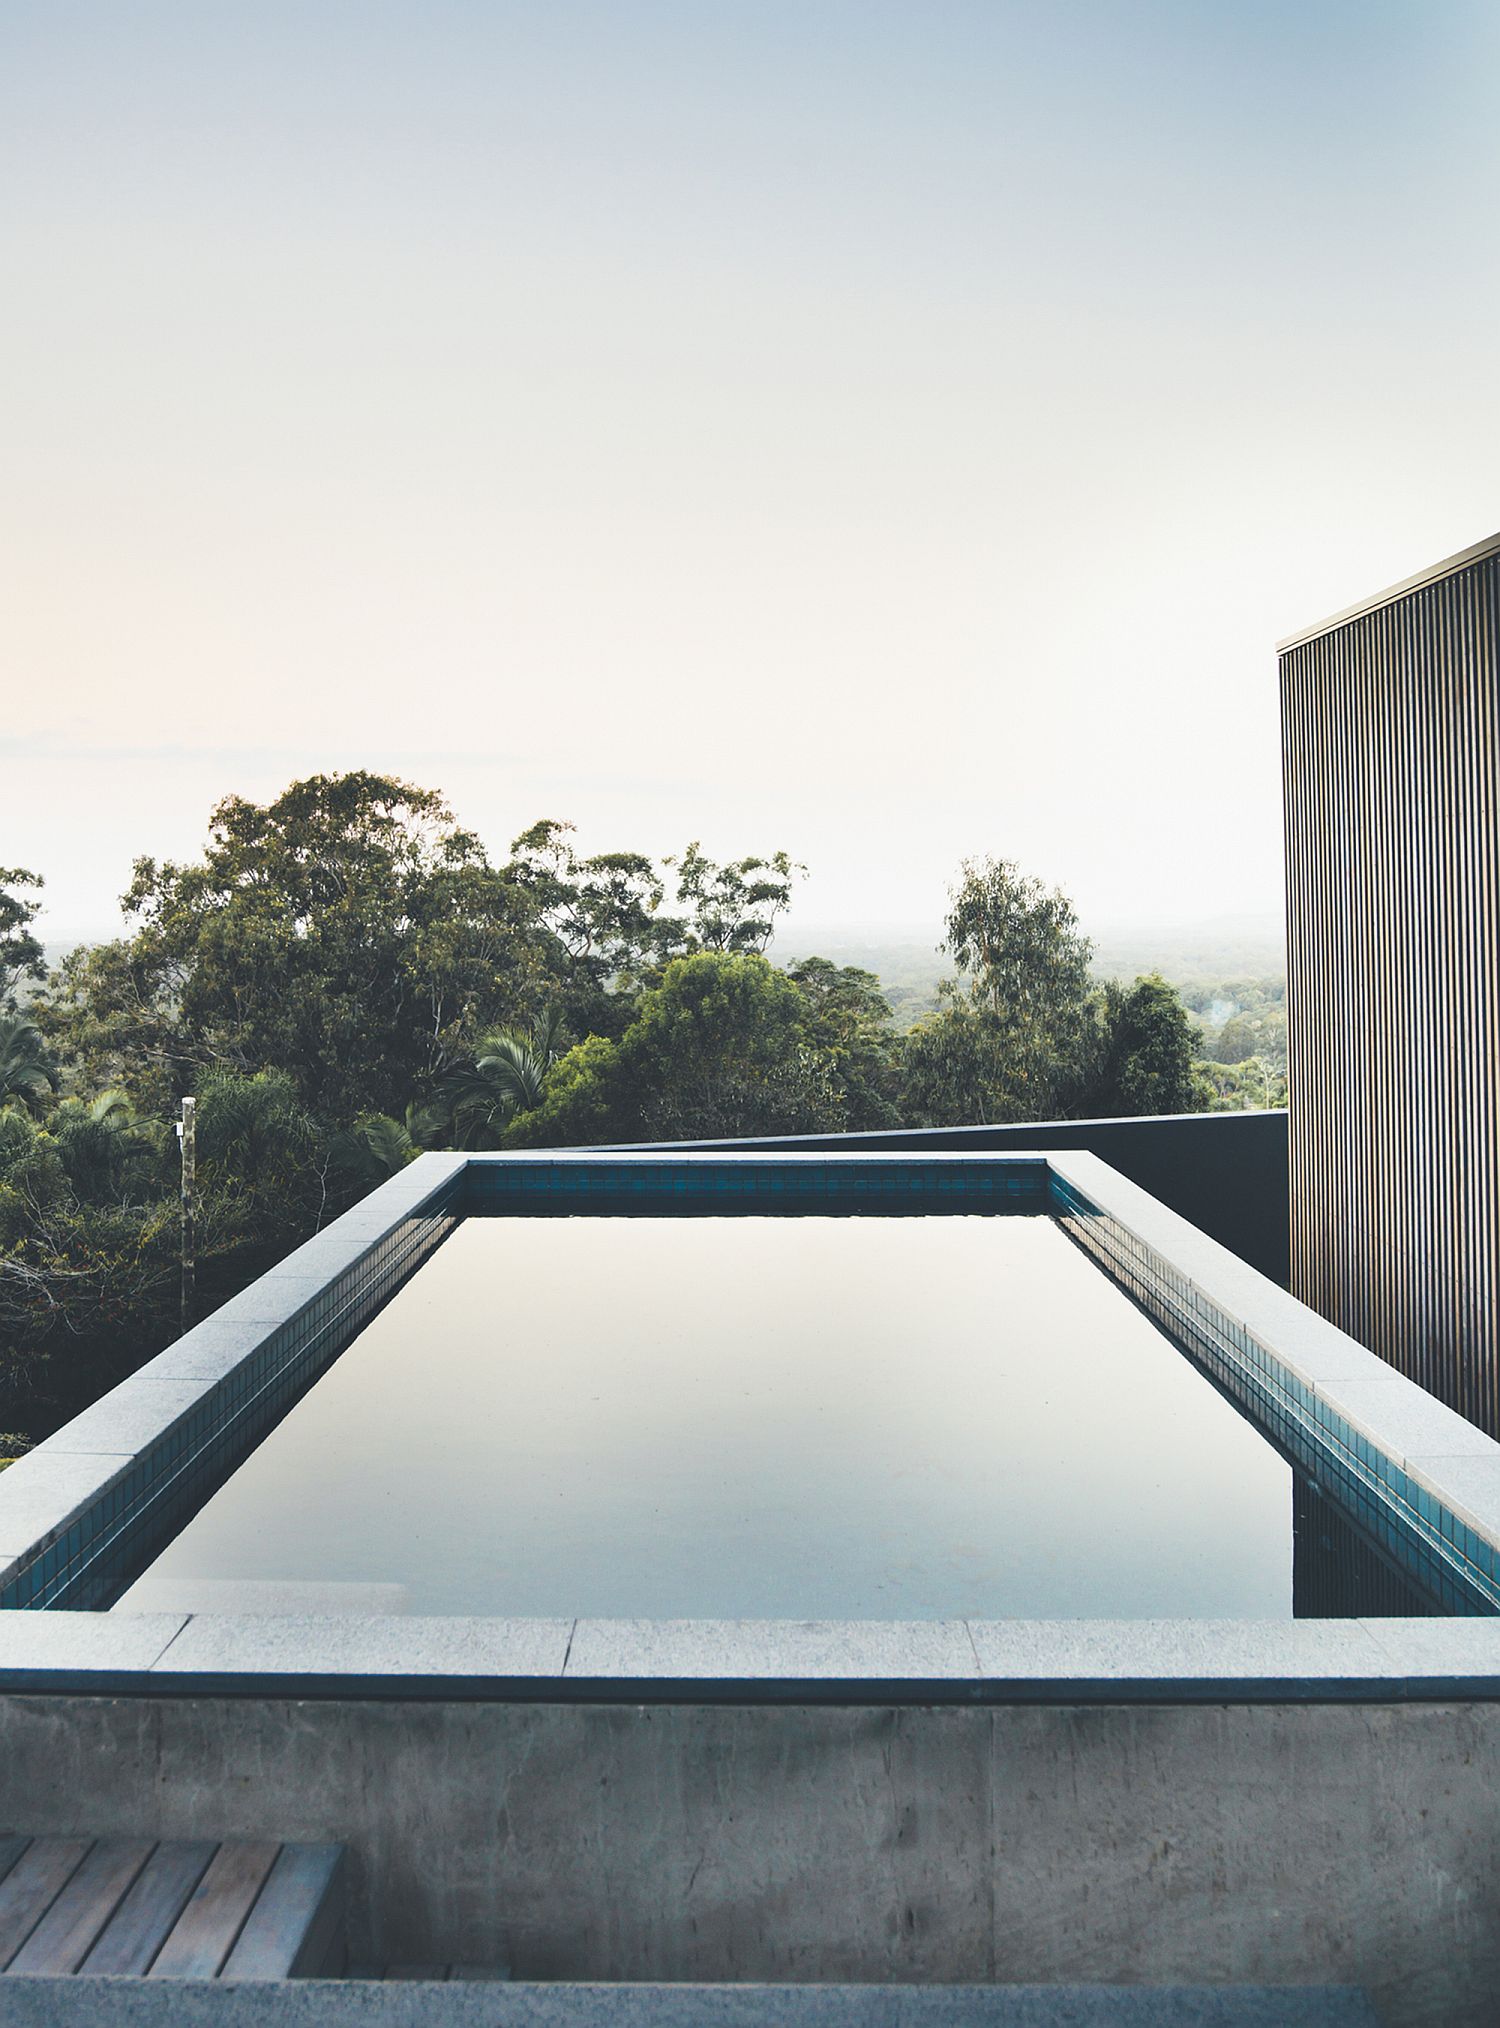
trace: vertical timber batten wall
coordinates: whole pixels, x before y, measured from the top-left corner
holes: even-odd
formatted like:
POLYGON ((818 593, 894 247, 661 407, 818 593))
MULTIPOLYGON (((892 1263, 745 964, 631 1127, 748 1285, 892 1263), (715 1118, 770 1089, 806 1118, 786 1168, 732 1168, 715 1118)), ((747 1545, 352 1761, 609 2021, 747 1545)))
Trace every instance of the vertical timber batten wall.
POLYGON ((1498 808, 1500 535, 1279 647, 1287 863, 1292 1293, 1498 1438, 1500 1434, 1500 812, 1498 808))

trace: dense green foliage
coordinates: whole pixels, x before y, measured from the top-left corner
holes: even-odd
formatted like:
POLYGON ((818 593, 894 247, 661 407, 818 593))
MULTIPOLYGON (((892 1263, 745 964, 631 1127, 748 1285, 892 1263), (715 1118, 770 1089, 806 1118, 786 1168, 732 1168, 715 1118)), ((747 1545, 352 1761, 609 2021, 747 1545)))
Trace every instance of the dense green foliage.
POLYGON ((13 1004, 18 990, 25 982, 39 980, 45 972, 43 947, 31 928, 41 907, 34 894, 44 886, 40 877, 22 868, 0 868, 0 1008, 13 1004), (21 890, 34 890, 30 897, 21 890))
MULTIPOLYGON (((1070 903, 999 859, 967 862, 952 896, 944 946, 953 976, 905 1033, 872 971, 811 954, 783 968, 765 955, 802 869, 780 850, 717 864, 694 843, 669 860, 628 851, 581 857, 565 824, 539 821, 497 862, 434 793, 382 775, 355 773, 299 781, 266 807, 232 796, 213 810, 205 853, 192 863, 138 861, 125 901, 126 934, 71 953, 45 977, 30 873, 0 872, 0 1426, 35 1437, 169 1340, 179 1325, 178 1106, 197 1098, 199 1309, 208 1309, 426 1147, 489 1148, 755 1136, 1191 1109, 1222 1102, 1193 1058, 1198 1032, 1176 992, 1157 977, 1099 986, 1070 903)), ((1226 1056, 1217 1075, 1246 1078, 1244 1065, 1226 1056)))

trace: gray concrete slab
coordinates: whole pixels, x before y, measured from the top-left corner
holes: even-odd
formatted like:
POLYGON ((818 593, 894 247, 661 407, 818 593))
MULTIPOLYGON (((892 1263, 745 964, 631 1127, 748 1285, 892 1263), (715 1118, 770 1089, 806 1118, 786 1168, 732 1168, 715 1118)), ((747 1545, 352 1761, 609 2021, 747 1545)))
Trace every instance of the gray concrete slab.
POLYGON ((765 1681, 931 1679, 972 1679, 977 1673, 975 1655, 963 1622, 813 1622, 732 1620, 664 1621, 583 1619, 577 1623, 567 1665, 568 1678, 765 1681))
POLYGON ((1441 1499, 1456 1517, 1488 1539, 1500 1543, 1500 1446, 1494 1454, 1471 1452, 1461 1456, 1416 1455, 1405 1461, 1408 1474, 1441 1499))
POLYGON ((149 1669, 187 1622, 183 1614, 135 1615, 123 1630, 106 1615, 86 1612, 36 1611, 0 1611, 0 1676, 11 1678, 37 1672, 83 1672, 149 1669))
POLYGON ((1460 1618, 1406 1618, 1365 1620, 1360 1623, 1385 1656, 1388 1668, 1399 1672, 1409 1685, 1437 1694, 1451 1694, 1460 1683, 1468 1693, 1478 1683, 1487 1683, 1500 1693, 1500 1616, 1468 1616, 1460 1618))
POLYGON ((138 1580, 110 1609, 117 1614, 164 1613, 281 1618, 330 1615, 403 1616, 409 1609, 409 1590, 401 1584, 353 1581, 223 1579, 147 1577, 138 1580))
POLYGON ((38 1451, 21 1458, 0 1474, 0 1566, 7 1566, 25 1553, 44 1547, 59 1535, 78 1511, 105 1490, 132 1462, 132 1453, 45 1453, 38 1451))
POLYGON ((430 1692, 445 1678, 556 1678, 562 1675, 573 1625, 570 1620, 354 1615, 214 1616, 194 1614, 162 1662, 172 1676, 287 1678, 318 1677, 387 1677, 394 1692, 402 1679, 421 1678, 430 1692))
POLYGON ((244 1307, 265 1309, 264 1303, 220 1310, 168 1346, 141 1370, 142 1376, 163 1380, 182 1378, 221 1379, 263 1344, 284 1317, 279 1308, 274 1316, 249 1317, 244 1307))
POLYGON ((1389 1656, 1361 1623, 1354 1621, 1005 1621, 967 1623, 984 1678, 1049 1688, 1060 1697, 1082 1693, 1086 1684, 1118 1698, 1128 1691, 1138 1697, 1173 1686, 1210 1692, 1218 1685, 1241 1695, 1252 1685, 1282 1684, 1284 1695, 1319 1685, 1346 1695, 1374 1691, 1391 1671, 1389 1656))
POLYGON ((74 1978, 20 1980, 4 1993, 5 2017, 18 2028, 59 2028, 94 2021, 106 2028, 426 2028, 644 2028, 1380 2028, 1367 1998, 1348 1987, 1044 1987, 553 1985, 296 1981, 265 1985, 74 1978))
POLYGON ((39 1445, 30 1455, 40 1457, 81 1453, 135 1453, 168 1430, 201 1401, 213 1383, 207 1378, 160 1374, 147 1367, 117 1386, 39 1445))
POLYGON ((1388 1366, 1383 1371, 1363 1377, 1320 1381, 1316 1393, 1395 1462, 1404 1465, 1408 1458, 1470 1457, 1500 1461, 1500 1445, 1474 1425, 1388 1366))

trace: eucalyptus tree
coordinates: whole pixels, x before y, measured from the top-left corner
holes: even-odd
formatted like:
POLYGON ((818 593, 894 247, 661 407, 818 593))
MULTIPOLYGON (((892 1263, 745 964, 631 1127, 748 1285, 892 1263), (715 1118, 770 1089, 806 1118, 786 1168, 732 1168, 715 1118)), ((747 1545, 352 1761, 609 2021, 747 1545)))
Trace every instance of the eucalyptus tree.
POLYGON ((232 795, 215 806, 203 857, 183 863, 139 859, 125 902, 132 933, 69 969, 52 998, 48 1028, 68 1054, 149 1082, 153 1101, 164 1106, 209 1068, 249 1074, 274 1066, 294 1079, 301 1102, 326 1120, 348 1120, 371 1108, 396 1113, 509 1006, 540 1004, 556 977, 558 952, 525 889, 491 863, 476 835, 458 826, 441 796, 391 777, 360 771, 299 781, 266 806, 232 795))
POLYGON ((21 867, 0 868, 0 1009, 14 1006, 18 988, 24 981, 41 981, 46 971, 44 948, 32 929, 41 904, 21 890, 31 889, 39 892, 44 884, 42 877, 21 867))
POLYGON ((713 1139, 825 1129, 837 1121, 836 1070, 831 1056, 814 1038, 808 998, 790 979, 755 952, 700 951, 668 962, 658 982, 643 993, 629 1026, 619 1041, 593 1035, 563 1056, 549 1075, 541 1106, 517 1114, 505 1136, 505 1145, 582 1145, 607 1141, 713 1139))
POLYGON ((1092 950, 1067 896, 1022 873, 1014 862, 987 857, 964 861, 950 899, 944 944, 958 976, 943 984, 940 1010, 914 1028, 906 1043, 906 1101, 914 1124, 984 1124, 1015 1120, 1037 1120, 1074 1113, 1093 1079, 1099 1043, 1090 970, 1092 950))

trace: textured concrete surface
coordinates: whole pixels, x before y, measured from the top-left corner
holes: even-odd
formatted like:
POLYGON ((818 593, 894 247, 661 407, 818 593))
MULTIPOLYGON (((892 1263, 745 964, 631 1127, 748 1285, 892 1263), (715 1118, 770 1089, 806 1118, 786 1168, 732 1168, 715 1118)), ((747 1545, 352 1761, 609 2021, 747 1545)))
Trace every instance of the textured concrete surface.
POLYGON ((156 1375, 147 1367, 114 1388, 29 1453, 34 1458, 96 1453, 135 1453, 155 1438, 167 1432, 201 1400, 209 1384, 200 1378, 156 1375))
POLYGON ((187 1623, 181 1612, 133 1615, 127 1628, 100 1613, 0 1612, 0 1671, 19 1673, 114 1671, 126 1666, 124 1656, 130 1655, 129 1668, 145 1672, 155 1663, 187 1623))
MULTIPOLYGON (((1358 1692, 1389 1672, 1393 1662, 1360 1621, 975 1621, 967 1622, 982 1674, 989 1680, 1033 1680, 1062 1688, 1070 1677, 1128 1680, 1145 1688, 1209 1675, 1223 1684, 1280 1681, 1287 1686, 1325 1684, 1358 1692)), ((1496 1626, 1493 1658, 1500 1664, 1500 1625, 1496 1626)))
POLYGON ((343 1841, 351 1847, 351 1948, 358 1959, 510 1963, 518 1979, 1358 1984, 1370 1991, 1390 2028, 1493 2028, 1500 1957, 1500 1706, 750 1707, 89 1698, 54 1696, 0 1698, 0 1825, 41 1833, 251 1836, 343 1841))
POLYGON ((605 1621, 404 1616, 400 1587, 221 1585, 183 1583, 144 1587, 110 1614, 59 1611, 0 1613, 0 1691, 55 1689, 75 1693, 172 1695, 197 1687, 210 1694, 326 1696, 369 1695, 443 1702, 458 1696, 537 1698, 542 1678, 553 1701, 901 1704, 1033 1702, 1468 1701, 1500 1697, 1500 1616, 1324 1622, 1034 1621, 955 1622, 605 1621), (132 1624, 149 1615, 160 1635, 132 1624))
POLYGON ((318 1674, 473 1677, 502 1673, 518 1677, 561 1676, 573 1625, 570 1620, 334 1614, 299 1616, 193 1616, 162 1661, 173 1674, 277 1673, 306 1669, 315 1654, 318 1674))
POLYGON ((900 1621, 586 1620, 578 1621, 567 1656, 566 1675, 572 1678, 790 1680, 828 1679, 843 1682, 858 1679, 974 1680, 980 1669, 964 1621, 900 1621))
POLYGON ((86 2021, 121 2028, 686 2028, 1378 2028, 1378 2019, 1363 1996, 1346 1988, 1184 1988, 1166 1991, 1127 1988, 562 1986, 358 1983, 302 1980, 276 1986, 74 1979, 21 1981, 3 1996, 13 2028, 56 2028, 86 2021))
POLYGON ((13 1560, 44 1548, 61 1534, 71 1518, 106 1490, 111 1481, 125 1473, 132 1461, 132 1453, 123 1450, 118 1454, 34 1453, 24 1456, 0 1474, 0 1566, 8 1567, 13 1560))

